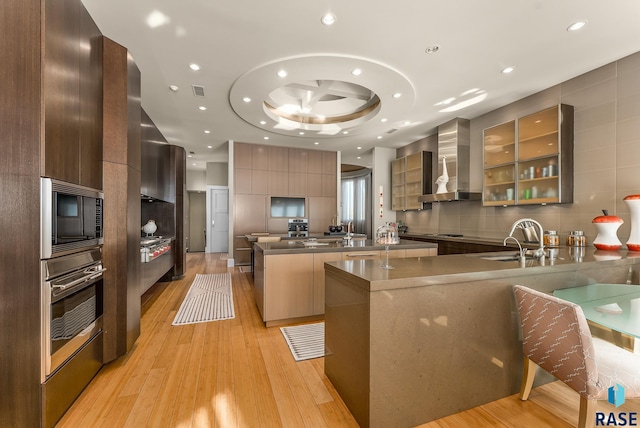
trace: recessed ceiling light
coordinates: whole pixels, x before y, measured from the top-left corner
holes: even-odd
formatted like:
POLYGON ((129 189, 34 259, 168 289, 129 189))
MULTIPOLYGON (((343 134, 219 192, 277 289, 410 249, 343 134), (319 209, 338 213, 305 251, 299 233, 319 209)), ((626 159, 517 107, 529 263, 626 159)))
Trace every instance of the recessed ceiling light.
POLYGON ((362 148, 363 147, 359 146, 358 145, 357 150, 361 150, 362 148))
POLYGON ((404 121, 403 124, 403 125, 407 126, 411 124, 411 122, 407 120, 408 121, 404 121))
POLYGON ((379 120, 384 123, 387 122, 388 119, 387 118, 383 118, 379 120))
POLYGON ((193 167, 194 166, 198 165, 196 163, 192 163, 193 167))
POLYGON ((265 140, 269 140, 269 138, 270 137, 266 136, 262 138, 265 140))
POLYGON ((381 139, 384 137, 380 136, 377 136, 377 139, 381 139))
POLYGON ((361 159, 360 155, 359 157, 358 155, 357 159, 361 159))
POLYGON ((190 154, 188 154, 188 158, 191 158, 193 156, 190 154))
POLYGON ((342 134, 345 135, 349 134, 349 132, 347 131, 343 131, 342 134))
POLYGON ((396 99, 401 97, 403 95, 400 93, 395 93, 392 95, 394 99, 395 97, 396 99))
POLYGON ((266 121, 262 120, 259 122, 261 125, 266 125, 266 121))
POLYGON ((192 63, 190 65, 189 63, 189 68, 193 70, 193 71, 197 71, 200 70, 200 66, 198 64, 192 63))
POLYGON ((246 104, 247 103, 251 102, 251 98, 249 97, 244 97, 243 100, 246 104))
POLYGON ((576 31, 582 28, 586 25, 587 22, 585 21, 577 21, 569 26, 568 28, 567 26, 567 31, 576 31))
POLYGON ((355 68, 357 69, 352 70, 351 74, 355 76, 358 76, 362 74, 362 70, 359 68, 355 68))
POLYGON ((205 106, 199 106, 199 108, 198 106, 199 110, 204 111, 207 109, 205 106))
POLYGON ((300 130, 299 135, 304 135, 305 134, 302 130, 301 132, 300 130))
POLYGON ((515 69, 514 67, 510 66, 508 67, 507 67, 502 70, 501 71, 502 74, 507 74, 512 73, 515 69))
POLYGON ((428 54, 432 54, 438 52, 440 48, 438 45, 434 45, 426 48, 425 51, 428 54))
POLYGON ((314 145, 319 145, 319 142, 314 142, 314 145))
POLYGON ((209 149, 212 149, 214 147, 210 145, 206 147, 209 149))
POLYGON ((204 133, 206 134, 210 134, 211 131, 209 130, 205 130, 204 133))
POLYGON ((175 85, 170 85, 169 88, 171 91, 176 92, 179 90, 179 87, 175 85))
POLYGON ((288 73, 287 72, 287 71, 282 69, 277 72, 277 75, 282 78, 286 77, 288 73))
POLYGON ((330 13, 326 13, 321 19, 322 24, 327 25, 325 26, 330 26, 334 24, 336 20, 336 16, 330 13))

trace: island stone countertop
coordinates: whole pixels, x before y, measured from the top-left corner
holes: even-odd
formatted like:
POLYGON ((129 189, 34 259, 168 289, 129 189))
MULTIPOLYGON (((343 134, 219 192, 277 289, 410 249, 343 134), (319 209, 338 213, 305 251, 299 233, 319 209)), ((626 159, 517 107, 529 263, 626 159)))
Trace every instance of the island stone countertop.
POLYGON ((517 249, 509 249, 503 252, 465 254, 441 256, 430 258, 393 260, 394 269, 388 270, 380 269, 379 265, 374 263, 355 263, 348 261, 327 263, 324 267, 338 275, 350 275, 352 283, 359 284, 370 291, 401 288, 416 287, 427 285, 453 283, 486 279, 538 275, 550 273, 578 271, 584 268, 592 268, 594 263, 607 262, 608 266, 616 265, 625 266, 640 262, 640 253, 625 250, 613 251, 598 250, 593 247, 560 247, 553 250, 553 258, 546 256, 544 260, 527 257, 524 269, 520 267, 517 249))
MULTIPOLYGON (((271 242, 255 243, 256 250, 261 252, 265 255, 309 253, 334 252, 371 251, 385 251, 385 246, 370 239, 354 238, 348 241, 333 237, 328 238, 319 238, 315 240, 306 238, 290 239, 277 242, 271 242)), ((433 243, 405 240, 401 240, 399 244, 389 246, 389 250, 415 249, 422 248, 437 248, 437 244, 433 243)))

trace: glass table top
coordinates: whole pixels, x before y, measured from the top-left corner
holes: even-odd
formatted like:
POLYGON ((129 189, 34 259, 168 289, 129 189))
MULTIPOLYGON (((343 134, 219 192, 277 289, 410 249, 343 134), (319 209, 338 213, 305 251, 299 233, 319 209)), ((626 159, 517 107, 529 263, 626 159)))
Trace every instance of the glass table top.
POLYGON ((640 286, 636 285, 614 284, 591 284, 584 286, 557 290, 553 291, 554 296, 580 305, 587 319, 591 321, 619 332, 640 338, 640 286))

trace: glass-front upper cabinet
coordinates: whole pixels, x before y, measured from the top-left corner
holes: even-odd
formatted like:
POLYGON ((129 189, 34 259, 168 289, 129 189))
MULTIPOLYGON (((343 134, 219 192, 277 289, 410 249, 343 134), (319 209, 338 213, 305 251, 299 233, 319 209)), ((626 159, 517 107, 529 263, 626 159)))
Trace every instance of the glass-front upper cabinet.
POLYGON ((518 204, 540 204, 573 202, 573 107, 566 105, 558 105, 518 119, 518 173, 519 183, 518 204))
POLYGON ((484 164, 484 182, 483 203, 486 206, 501 205, 511 205, 515 204, 515 191, 516 179, 515 170, 516 148, 516 125, 514 120, 484 130, 483 142, 484 164))
POLYGON ((405 179, 406 173, 406 158, 404 157, 392 161, 391 166, 392 203, 392 210, 398 211, 407 209, 406 208, 405 179))
POLYGON ((573 202, 573 107, 561 104, 497 126, 485 129, 484 134, 484 191, 483 202, 484 206, 507 205, 522 205, 573 202))
POLYGON ((431 193, 431 183, 432 153, 427 151, 420 151, 395 160, 391 162, 392 210, 396 211, 413 210, 422 210, 426 205, 417 198, 427 193, 431 193))

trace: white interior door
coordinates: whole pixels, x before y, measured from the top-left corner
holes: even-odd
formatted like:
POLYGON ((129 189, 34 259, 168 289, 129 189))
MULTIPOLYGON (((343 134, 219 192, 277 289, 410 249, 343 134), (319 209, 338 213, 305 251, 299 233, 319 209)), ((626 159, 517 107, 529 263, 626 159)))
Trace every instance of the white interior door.
POLYGON ((229 193, 228 188, 217 187, 208 188, 208 208, 207 216, 208 220, 207 229, 207 253, 224 253, 228 252, 229 226, 229 193))

